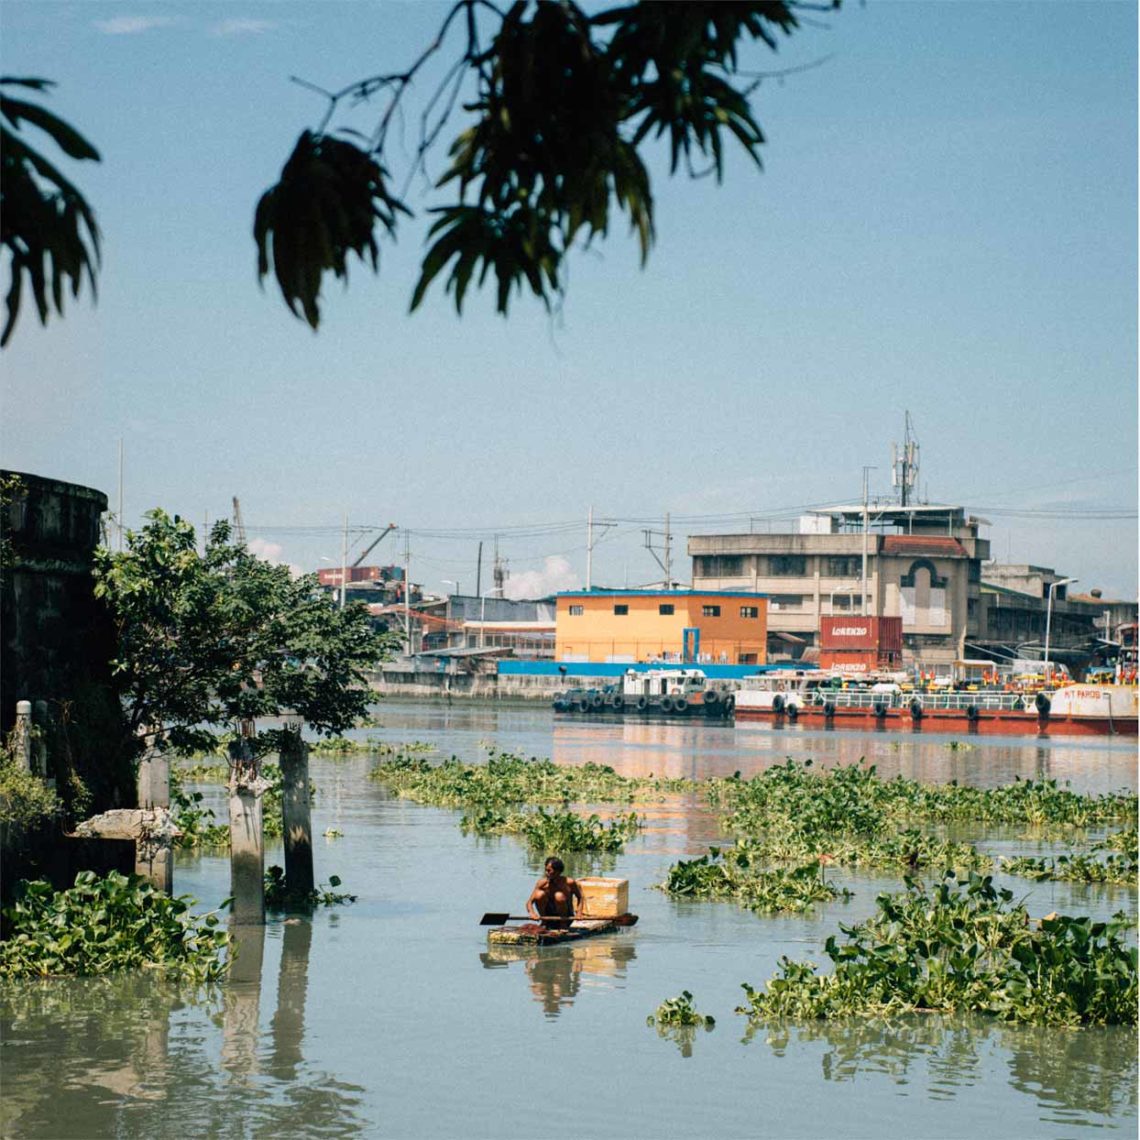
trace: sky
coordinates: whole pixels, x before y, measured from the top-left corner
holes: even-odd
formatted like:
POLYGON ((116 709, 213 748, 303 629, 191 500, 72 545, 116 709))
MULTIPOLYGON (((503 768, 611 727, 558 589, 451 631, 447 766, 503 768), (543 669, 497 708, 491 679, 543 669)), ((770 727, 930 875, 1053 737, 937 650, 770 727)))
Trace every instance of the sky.
MULTIPOLYGON (((687 535, 789 529, 808 507, 859 500, 865 466, 872 497, 890 497, 891 453, 909 413, 920 448, 919 496, 982 516, 995 559, 1050 567, 1116 599, 1137 597, 1137 13, 1135 3, 885 3, 872 0, 810 19, 777 53, 749 51, 747 65, 767 73, 752 101, 766 136, 762 172, 730 150, 724 181, 669 178, 664 152, 652 152, 657 241, 644 270, 625 222, 569 261, 569 290, 559 313, 519 296, 506 320, 494 312, 493 290, 470 294, 462 318, 438 284, 414 315, 407 311, 447 149, 440 146, 406 195, 417 215, 383 251, 379 277, 354 264, 348 288, 326 283, 319 333, 291 316, 271 284, 259 289, 251 222, 258 197, 275 181, 299 134, 325 114, 324 91, 408 66, 432 38, 448 8, 426 2, 123 3, 5 0, 0 7, 2 73, 58 80, 48 104, 99 147, 102 163, 64 163, 98 213, 105 251, 96 305, 85 295, 42 329, 27 307, 0 362, 0 458, 4 467, 96 486, 118 505, 121 440, 125 525, 158 506, 198 523, 230 516, 235 495, 255 550, 308 571, 341 562, 345 518, 352 562, 389 522, 396 522, 368 561, 410 561, 412 579, 431 591, 471 593, 489 588, 496 545, 517 597, 586 584, 588 511, 595 517, 592 585, 625 586, 655 581, 668 515, 675 577, 688 577, 687 535)), ((430 81, 416 89, 388 162, 402 186, 430 81)), ((381 112, 373 103, 337 122, 369 131, 381 112)))

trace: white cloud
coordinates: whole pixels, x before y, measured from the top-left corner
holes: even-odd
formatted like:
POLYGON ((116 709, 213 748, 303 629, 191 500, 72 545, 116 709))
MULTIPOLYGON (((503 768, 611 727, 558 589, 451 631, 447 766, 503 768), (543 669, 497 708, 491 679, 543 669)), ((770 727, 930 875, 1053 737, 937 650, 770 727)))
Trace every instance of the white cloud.
POLYGON ((271 30, 277 26, 273 21, 247 18, 233 18, 221 22, 213 26, 210 30, 211 35, 219 37, 229 37, 241 35, 258 35, 271 30))
POLYGON ((561 556, 548 556, 544 561, 542 569, 513 574, 507 579, 504 589, 505 596, 510 599, 532 599, 546 596, 559 591, 581 589, 580 579, 567 560, 561 556))
POLYGON ((167 17, 122 16, 94 22, 94 26, 103 33, 110 35, 131 35, 140 34, 157 28, 168 27, 178 22, 175 18, 167 17))
POLYGON ((280 544, 266 541, 260 538, 252 538, 247 543, 247 549, 255 556, 274 565, 286 565, 294 579, 301 577, 304 572, 300 566, 288 562, 281 557, 283 548, 280 544))

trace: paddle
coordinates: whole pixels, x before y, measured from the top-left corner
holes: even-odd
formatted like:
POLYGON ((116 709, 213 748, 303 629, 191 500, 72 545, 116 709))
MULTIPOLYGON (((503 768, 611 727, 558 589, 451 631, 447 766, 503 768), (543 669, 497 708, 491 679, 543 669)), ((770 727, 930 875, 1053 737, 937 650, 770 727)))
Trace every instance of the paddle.
MULTIPOLYGON (((513 915, 506 913, 487 912, 482 917, 478 925, 486 926, 490 925, 501 926, 510 920, 525 921, 531 922, 536 921, 530 916, 513 915)), ((619 926, 633 926, 638 920, 638 915, 628 914, 602 919, 591 919, 586 915, 583 920, 588 921, 609 921, 619 926)), ((557 928, 566 928, 576 919, 559 916, 544 916, 539 920, 542 924, 557 928)))

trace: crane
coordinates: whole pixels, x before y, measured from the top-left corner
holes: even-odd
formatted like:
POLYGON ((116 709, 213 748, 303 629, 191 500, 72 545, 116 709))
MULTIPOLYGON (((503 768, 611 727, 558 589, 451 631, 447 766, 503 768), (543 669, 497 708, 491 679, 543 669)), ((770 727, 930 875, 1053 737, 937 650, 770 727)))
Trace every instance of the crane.
POLYGON ((243 546, 246 545, 246 533, 241 511, 239 498, 234 495, 232 499, 233 509, 234 533, 239 544, 243 546))
POLYGON ((361 565, 364 560, 380 542, 386 535, 397 528, 397 524, 393 523, 389 523, 381 533, 361 554, 351 565, 353 569, 361 565))

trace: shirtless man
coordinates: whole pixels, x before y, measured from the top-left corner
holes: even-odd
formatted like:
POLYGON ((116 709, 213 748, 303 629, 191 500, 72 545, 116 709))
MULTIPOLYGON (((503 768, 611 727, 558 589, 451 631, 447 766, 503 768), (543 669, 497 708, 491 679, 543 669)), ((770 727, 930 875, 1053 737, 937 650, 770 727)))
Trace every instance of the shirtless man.
POLYGON ((526 904, 527 913, 539 921, 544 917, 572 918, 582 905, 582 892, 578 882, 563 875, 564 865, 560 858, 553 856, 545 861, 545 876, 537 882, 526 904))

